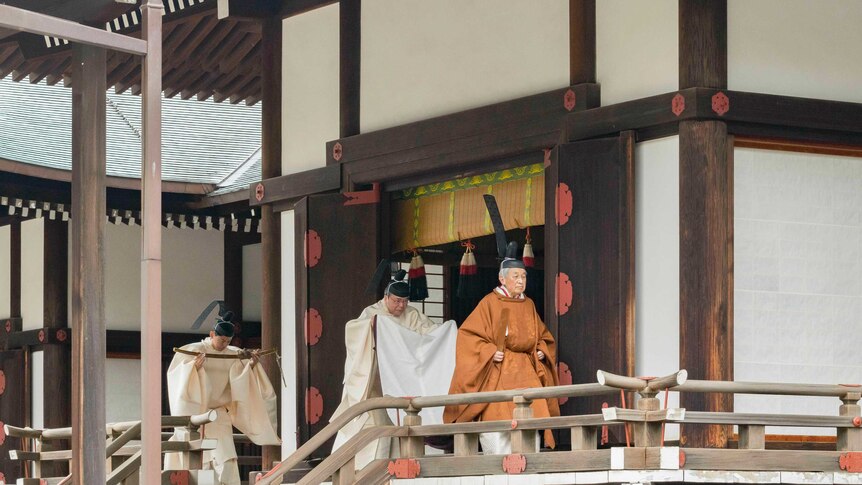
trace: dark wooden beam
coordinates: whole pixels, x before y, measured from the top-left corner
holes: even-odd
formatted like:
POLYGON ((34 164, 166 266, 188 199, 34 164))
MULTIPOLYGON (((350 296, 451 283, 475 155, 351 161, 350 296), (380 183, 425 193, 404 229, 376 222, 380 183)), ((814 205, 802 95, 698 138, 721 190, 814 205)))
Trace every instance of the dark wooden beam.
POLYGON ((218 8, 218 16, 220 20, 229 17, 235 19, 246 19, 259 20, 276 16, 279 12, 281 6, 279 0, 219 0, 217 4, 218 8))
POLYGON ((342 163, 345 167, 345 174, 351 182, 360 183, 383 182, 410 174, 415 175, 438 168, 456 170, 479 161, 491 160, 511 155, 530 153, 555 146, 560 140, 562 120, 569 112, 598 106, 599 90, 596 84, 583 84, 417 122, 327 142, 327 163, 342 163))
POLYGON ((727 88, 727 0, 679 0, 678 6, 679 22, 679 88, 702 87, 721 89, 727 88))
POLYGON ((104 49, 77 44, 73 49, 73 77, 75 81, 72 91, 72 211, 75 215, 72 228, 72 300, 73 356, 72 442, 73 456, 70 467, 78 483, 95 483, 103 481, 106 475, 105 458, 105 360, 104 255, 106 197, 105 190, 106 144, 106 53, 104 49))
POLYGON ((10 317, 15 318, 21 318, 21 290, 22 286, 21 271, 22 263, 21 228, 21 224, 20 220, 15 220, 10 225, 10 317))
POLYGON ((243 296, 242 292, 243 282, 242 278, 243 272, 243 245, 240 238, 243 233, 239 233, 231 231, 224 231, 224 303, 226 308, 234 313, 234 320, 241 322, 243 309, 243 296))
MULTIPOLYGON (((680 173, 679 177, 680 295, 680 368, 687 370, 692 379, 733 381, 733 143, 727 132, 725 123, 717 121, 685 121, 680 123, 679 140, 680 173)), ((725 426, 682 426, 681 443, 688 447, 725 447, 733 429, 725 426)), ((729 394, 710 394, 684 393, 680 398, 682 408, 698 411, 733 411, 733 396, 729 394)))
POLYGON ((297 15, 326 6, 337 3, 337 0, 281 0, 281 7, 280 14, 282 18, 291 17, 297 15))
POLYGON ((726 122, 729 133, 757 137, 765 137, 815 141, 853 146, 862 145, 862 125, 858 121, 862 116, 862 103, 847 102, 702 88, 689 88, 678 91, 569 114, 566 118, 565 138, 570 141, 613 135, 624 130, 634 130, 639 141, 676 134, 681 120, 713 120, 726 122))
POLYGON ((313 194, 337 190, 341 187, 341 167, 337 165, 329 165, 327 166, 273 178, 260 181, 259 183, 263 188, 262 192, 258 188, 258 184, 251 184, 249 191, 249 205, 256 206, 288 200, 297 200, 302 197, 313 194))
MULTIPOLYGON (((268 17, 262 21, 261 69, 262 103, 262 178, 270 179, 281 176, 282 154, 281 132, 282 128, 282 19, 278 17, 268 17)), ((263 281, 262 285, 261 344, 262 348, 281 349, 281 228, 280 224, 281 216, 269 205, 261 208, 261 229, 263 281)), ((281 395, 280 377, 278 367, 273 359, 262 362, 267 375, 274 386, 280 409, 281 395)), ((265 446, 262 450, 262 467, 269 470, 273 463, 281 459, 281 449, 277 446, 265 446)), ((280 413, 278 419, 280 428, 280 413)))
POLYGON ((342 0, 339 4, 340 26, 340 46, 339 50, 340 66, 340 131, 339 136, 343 138, 358 135, 360 131, 360 94, 361 36, 361 0, 342 0))
MULTIPOLYGON (((43 267, 43 320, 48 334, 61 335, 67 336, 65 343, 69 343, 70 331, 68 327, 68 252, 69 244, 68 223, 61 220, 52 220, 45 218, 44 222, 43 267)), ((71 392, 72 374, 71 349, 69 345, 50 345, 43 348, 43 367, 42 382, 53 391, 43 395, 44 428, 61 428, 71 426, 71 392)), ((46 476, 64 476, 68 474, 68 465, 63 462, 53 462, 43 466, 42 473, 46 476)), ((42 448, 46 450, 68 449, 69 444, 65 440, 57 443, 49 443, 50 448, 42 448)))
POLYGON ((596 83, 596 13, 595 0, 569 0, 569 27, 570 49, 570 84, 596 83))

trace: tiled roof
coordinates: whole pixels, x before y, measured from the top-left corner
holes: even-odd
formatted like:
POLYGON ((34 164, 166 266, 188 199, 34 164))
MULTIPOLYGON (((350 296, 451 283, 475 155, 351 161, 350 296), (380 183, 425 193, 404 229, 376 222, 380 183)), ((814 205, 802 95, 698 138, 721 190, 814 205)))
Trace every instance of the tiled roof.
MULTIPOLYGON (((260 178, 259 158, 261 106, 163 98, 162 131, 162 180, 217 185, 222 193, 245 188, 249 182, 260 178), (257 155, 258 163, 249 163, 257 155)), ((42 83, 13 82, 10 78, 0 80, 0 158, 25 163, 66 170, 71 170, 71 135, 72 131, 71 102, 72 90, 58 85, 52 86, 42 83)), ((107 93, 107 176, 140 178, 141 165, 141 98, 130 93, 116 94, 112 88, 107 93)))

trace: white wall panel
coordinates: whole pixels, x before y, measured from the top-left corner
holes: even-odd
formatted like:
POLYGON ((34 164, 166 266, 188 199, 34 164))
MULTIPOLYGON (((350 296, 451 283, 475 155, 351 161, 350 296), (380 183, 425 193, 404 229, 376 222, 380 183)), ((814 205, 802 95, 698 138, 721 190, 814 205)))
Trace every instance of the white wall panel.
POLYGON ((678 86, 678 9, 676 0, 601 0, 596 3, 597 81, 601 84, 602 106, 677 90, 678 86))
POLYGON ((325 165, 325 142, 339 137, 339 8, 337 3, 331 6, 321 8, 285 20, 283 26, 283 75, 282 174, 289 174, 325 165))
MULTIPOLYGON (((636 350, 635 374, 640 375, 663 376, 679 370, 679 166, 679 144, 676 136, 636 144, 635 155, 635 220, 636 326, 635 334, 636 350)), ((678 439, 679 425, 667 425, 666 439, 678 439)), ((678 406, 678 393, 671 393, 669 407, 678 406)))
POLYGON ((563 87, 569 84, 568 2, 564 0, 543 0, 539 3, 519 0, 369 0, 362 3, 361 130, 367 132, 563 87))
MULTIPOLYGON (((185 229, 162 229, 162 298, 163 332, 188 332, 196 317, 210 301, 223 298, 223 281, 224 275, 223 260, 224 248, 222 232, 185 229)), ((141 227, 106 224, 105 264, 106 298, 105 306, 106 320, 110 329, 140 330, 140 247, 141 227)))
MULTIPOLYGON (((736 380, 817 383, 856 383, 862 375, 862 335, 857 331, 862 325, 862 159, 821 155, 736 148, 735 152, 734 359, 736 380)), ((737 396, 735 409, 741 412, 763 412, 836 414, 838 403, 836 399, 814 398, 773 398, 762 396, 737 396)), ((779 431, 793 434, 834 434, 834 430, 787 429, 779 431)))
POLYGON ((141 420, 141 361, 137 359, 107 359, 105 379, 106 385, 106 422, 110 423, 141 420))
POLYGON ((44 222, 43 218, 38 218, 21 222, 21 251, 22 255, 21 270, 22 275, 21 300, 21 310, 24 330, 40 328, 44 327, 44 307, 43 296, 44 290, 43 277, 44 257, 43 253, 44 241, 44 222))
POLYGON ((862 102, 862 91, 858 88, 862 82, 862 28, 862 3, 857 0, 830 0, 825 2, 808 0, 729 0, 728 5, 728 87, 734 90, 760 92, 796 96, 862 102))
POLYGON ((0 228, 0 318, 11 316, 10 283, 11 271, 11 250, 10 246, 11 230, 9 226, 4 226, 0 228))
MULTIPOLYGON (((296 414, 297 410, 296 405, 299 394, 296 386, 297 369, 295 356, 296 342, 296 296, 295 285, 297 269, 295 259, 295 220, 293 211, 286 211, 281 213, 282 260, 281 276, 282 282, 281 288, 282 316, 281 346, 283 358, 281 368, 288 386, 281 389, 282 403, 281 416, 282 428, 282 451, 283 457, 296 450, 297 437, 296 432, 298 424, 296 414)), ((279 382, 272 385, 281 385, 279 382)))
POLYGON ((247 245, 242 248, 243 267, 242 274, 242 307, 243 320, 248 321, 261 321, 262 309, 261 310, 262 302, 262 248, 261 244, 256 244, 252 245, 247 245))

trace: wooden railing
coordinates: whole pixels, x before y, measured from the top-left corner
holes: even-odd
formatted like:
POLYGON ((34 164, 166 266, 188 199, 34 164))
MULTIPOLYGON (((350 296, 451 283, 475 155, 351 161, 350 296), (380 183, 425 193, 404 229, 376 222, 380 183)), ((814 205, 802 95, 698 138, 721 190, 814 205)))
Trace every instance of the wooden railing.
POLYGON ((513 473, 539 473, 635 470, 670 470, 683 482, 683 472, 742 470, 769 473, 794 472, 839 473, 862 473, 862 428, 862 416, 858 402, 862 396, 862 387, 842 385, 756 383, 752 382, 689 381, 683 370, 660 379, 648 379, 620 376, 601 371, 597 373, 597 383, 468 394, 408 398, 382 397, 361 402, 347 410, 281 463, 265 474, 258 474, 255 481, 259 485, 281 483, 281 478, 337 433, 340 428, 357 416, 374 409, 392 408, 405 410, 407 415, 400 426, 382 426, 365 429, 311 470, 298 484, 316 484, 331 479, 333 484, 374 483, 390 478, 473 476, 513 473), (683 409, 662 409, 657 394, 666 390, 685 392, 706 392, 834 397, 841 400, 836 416, 687 411, 683 409), (622 390, 637 392, 639 396, 634 409, 608 408, 599 414, 542 418, 533 418, 530 404, 534 399, 589 396, 618 393, 622 390), (726 425, 739 425, 739 449, 701 449, 664 446, 663 427, 666 423, 726 425), (422 408, 510 400, 515 402, 514 420, 431 425, 422 425, 419 413, 422 408), (822 427, 836 429, 837 441, 835 451, 765 450, 765 426, 822 427), (374 461, 361 470, 354 471, 354 457, 357 451, 381 437, 397 437, 400 441, 400 459, 374 461), (537 429, 570 429, 572 450, 536 453, 537 429), (483 455, 478 452, 478 433, 504 431, 511 433, 512 450, 510 455, 483 455), (626 426, 627 446, 598 450, 597 435, 601 426, 626 426), (424 437, 454 436, 454 454, 424 456, 424 437))
MULTIPOLYGON (((22 438, 25 450, 9 450, 10 459, 23 461, 26 469, 32 463, 34 483, 54 483, 62 485, 71 482, 71 475, 64 477, 42 477, 42 463, 56 461, 70 461, 72 457, 72 450, 60 450, 44 451, 43 446, 51 441, 71 440, 72 428, 39 429, 23 428, 5 425, 4 430, 7 436, 22 438)), ((137 477, 141 459, 141 448, 139 444, 129 444, 134 440, 140 440, 141 421, 133 421, 108 424, 106 428, 106 457, 110 465, 105 485, 129 484, 138 484, 137 477)), ((176 427, 182 431, 177 434, 181 440, 169 441, 174 432, 162 432, 161 452, 178 452, 183 454, 185 462, 190 464, 190 474, 202 468, 202 455, 204 451, 215 449, 217 442, 211 439, 201 439, 200 427, 217 419, 217 411, 211 410, 203 414, 192 416, 162 416, 161 421, 162 428, 176 427)), ((167 470, 162 482, 170 485, 170 473, 175 471, 167 470)))

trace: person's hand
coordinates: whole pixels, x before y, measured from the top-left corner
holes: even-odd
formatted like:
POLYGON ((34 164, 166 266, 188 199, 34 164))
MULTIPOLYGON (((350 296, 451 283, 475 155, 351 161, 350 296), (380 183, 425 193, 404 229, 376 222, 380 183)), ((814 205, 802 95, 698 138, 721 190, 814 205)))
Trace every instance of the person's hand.
POLYGON ((537 356, 539 360, 544 360, 545 356, 545 355, 541 350, 537 350, 537 356))
POLYGON ((259 362, 260 357, 259 352, 260 354, 260 349, 256 349, 251 352, 251 367, 254 368, 259 362))
POLYGON ((206 360, 206 354, 202 352, 196 356, 194 360, 194 364, 196 369, 200 369, 204 364, 206 360))
POLYGON ((501 351, 496 351, 493 357, 493 361, 498 363, 503 361, 504 355, 505 354, 501 351))

